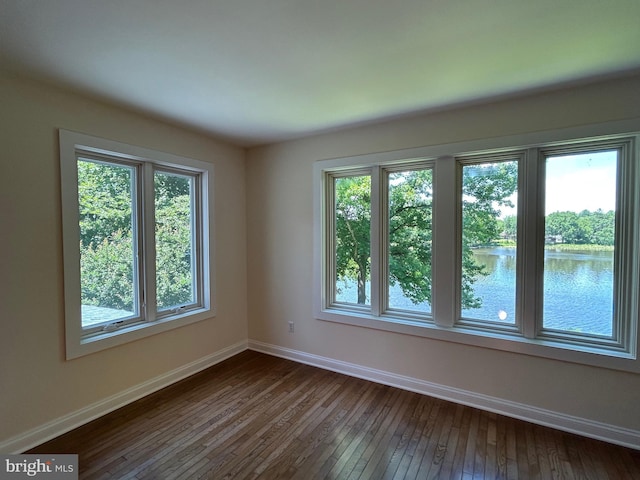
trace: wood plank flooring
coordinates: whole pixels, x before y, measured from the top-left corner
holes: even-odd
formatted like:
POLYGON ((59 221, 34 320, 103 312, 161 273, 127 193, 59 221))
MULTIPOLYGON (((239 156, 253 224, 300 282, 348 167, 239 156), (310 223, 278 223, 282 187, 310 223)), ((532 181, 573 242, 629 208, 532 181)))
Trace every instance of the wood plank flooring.
POLYGON ((217 365, 42 445, 27 453, 79 453, 80 479, 250 479, 495 479, 640 479, 640 452, 581 437, 395 388, 385 386, 251 351, 246 351, 217 365))

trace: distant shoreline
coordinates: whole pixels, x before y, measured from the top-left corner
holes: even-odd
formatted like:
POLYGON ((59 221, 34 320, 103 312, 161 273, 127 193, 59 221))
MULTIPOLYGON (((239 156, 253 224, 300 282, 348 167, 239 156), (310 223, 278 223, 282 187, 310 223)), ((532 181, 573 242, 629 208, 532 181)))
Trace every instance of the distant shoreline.
MULTIPOLYGON (((545 250, 570 251, 607 251, 614 252, 614 246, 612 245, 577 244, 545 244, 545 250)), ((493 248, 516 248, 516 244, 512 242, 501 242, 495 244, 473 247, 473 249, 484 248, 484 249, 493 248)))
POLYGON ((545 246, 545 250, 575 251, 614 251, 614 245, 592 245, 588 244, 584 245, 578 244, 550 244, 545 246))

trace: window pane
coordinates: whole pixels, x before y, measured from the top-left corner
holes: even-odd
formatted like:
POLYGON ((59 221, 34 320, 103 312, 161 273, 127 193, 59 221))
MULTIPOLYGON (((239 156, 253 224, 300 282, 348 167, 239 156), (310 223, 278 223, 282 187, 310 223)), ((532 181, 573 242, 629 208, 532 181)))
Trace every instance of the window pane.
POLYGON ((371 209, 370 201, 371 183, 370 176, 335 177, 334 182, 335 208, 335 302, 365 305, 370 305, 370 231, 371 209))
POLYGON ((154 174, 155 192, 155 226, 156 248, 156 283, 157 309, 161 311, 195 303, 196 299, 194 232, 195 232, 194 191, 194 177, 159 171, 154 174))
POLYGON ((120 320, 138 314, 137 282, 135 253, 136 233, 134 229, 135 181, 135 168, 127 166, 86 160, 78 160, 78 183, 79 201, 82 325, 86 327, 102 322, 120 320))
POLYGON ((389 231, 388 258, 388 280, 389 284, 388 301, 389 308, 411 310, 427 313, 431 312, 432 270, 432 206, 433 184, 431 169, 391 172, 388 177, 388 225, 389 231))
POLYGON ((464 165, 462 169, 462 257, 461 316, 465 318, 509 324, 515 324, 516 293, 517 208, 518 161, 495 161, 464 165))
POLYGON ((613 273, 615 232, 616 183, 618 151, 602 151, 572 155, 548 157, 546 161, 545 198, 545 231, 543 328, 571 332, 608 336, 612 336, 613 320, 613 273))

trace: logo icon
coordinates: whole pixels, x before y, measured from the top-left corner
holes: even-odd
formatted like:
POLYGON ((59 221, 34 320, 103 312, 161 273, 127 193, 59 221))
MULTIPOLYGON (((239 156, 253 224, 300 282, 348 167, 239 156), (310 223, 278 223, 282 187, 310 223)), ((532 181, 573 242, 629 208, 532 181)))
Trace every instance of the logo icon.
POLYGON ((58 455, 48 454, 32 454, 6 455, 0 454, 0 480, 25 479, 71 480, 78 480, 78 455, 72 454, 62 454, 58 455))

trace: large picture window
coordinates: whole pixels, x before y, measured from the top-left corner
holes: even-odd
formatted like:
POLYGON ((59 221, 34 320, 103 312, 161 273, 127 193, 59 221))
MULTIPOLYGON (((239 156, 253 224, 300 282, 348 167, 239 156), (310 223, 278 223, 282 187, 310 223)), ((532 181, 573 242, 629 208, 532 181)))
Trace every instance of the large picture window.
POLYGON ((505 160, 499 157, 464 159, 459 160, 462 175, 461 220, 461 249, 460 253, 461 271, 460 293, 461 323, 471 324, 475 322, 493 324, 496 328, 501 325, 516 326, 516 279, 518 167, 521 162, 521 155, 508 155, 505 160))
POLYGON ((121 322, 127 319, 140 317, 141 290, 139 284, 138 252, 141 237, 138 226, 138 174, 135 166, 92 159, 85 155, 77 158, 78 199, 81 306, 81 321, 83 329, 94 330, 108 322, 121 322))
POLYGON ((321 319, 627 370, 638 371, 638 320, 640 289, 640 176, 637 135, 603 136, 523 145, 498 144, 493 150, 474 149, 475 143, 440 146, 414 150, 316 162, 315 170, 317 251, 315 316, 321 319))
POLYGON ((334 177, 332 192, 335 199, 334 210, 335 249, 332 256, 334 261, 335 271, 334 277, 335 281, 334 298, 335 302, 347 305, 370 305, 370 260, 371 180, 369 175, 352 175, 334 177))
POLYGON ((65 131, 60 131, 62 170, 67 356, 71 358, 117 344, 212 316, 210 261, 210 241, 211 209, 209 192, 213 168, 206 163, 65 131))
POLYGON ((543 289, 542 329, 546 334, 561 333, 572 335, 612 338, 614 321, 614 258, 616 247, 616 227, 617 169, 620 151, 607 149, 573 153, 548 151, 544 152, 545 234, 543 289))
POLYGON ((378 315, 393 315, 430 319, 431 286, 432 216, 433 174, 431 165, 424 162, 417 165, 370 169, 345 173, 335 172, 327 176, 328 196, 331 203, 328 246, 330 276, 331 280, 328 286, 328 297, 335 308, 378 315), (372 216, 376 216, 376 224, 382 234, 373 235, 372 216), (385 262, 372 261, 372 254, 384 256, 385 262))
POLYGON ((386 298, 385 311, 411 312, 427 316, 431 315, 432 281, 432 210, 433 188, 433 169, 429 166, 424 168, 415 168, 385 169, 383 178, 387 195, 384 203, 386 213, 383 227, 386 227, 383 245, 386 253, 383 268, 385 272, 386 288, 385 292, 386 298))
POLYGON ((202 229, 199 211, 199 202, 202 178, 200 174, 195 174, 173 169, 169 171, 158 170, 154 172, 154 200, 156 276, 156 296, 157 310, 159 314, 168 314, 185 310, 202 305, 201 268, 197 253, 200 249, 199 245, 202 237, 202 229))

